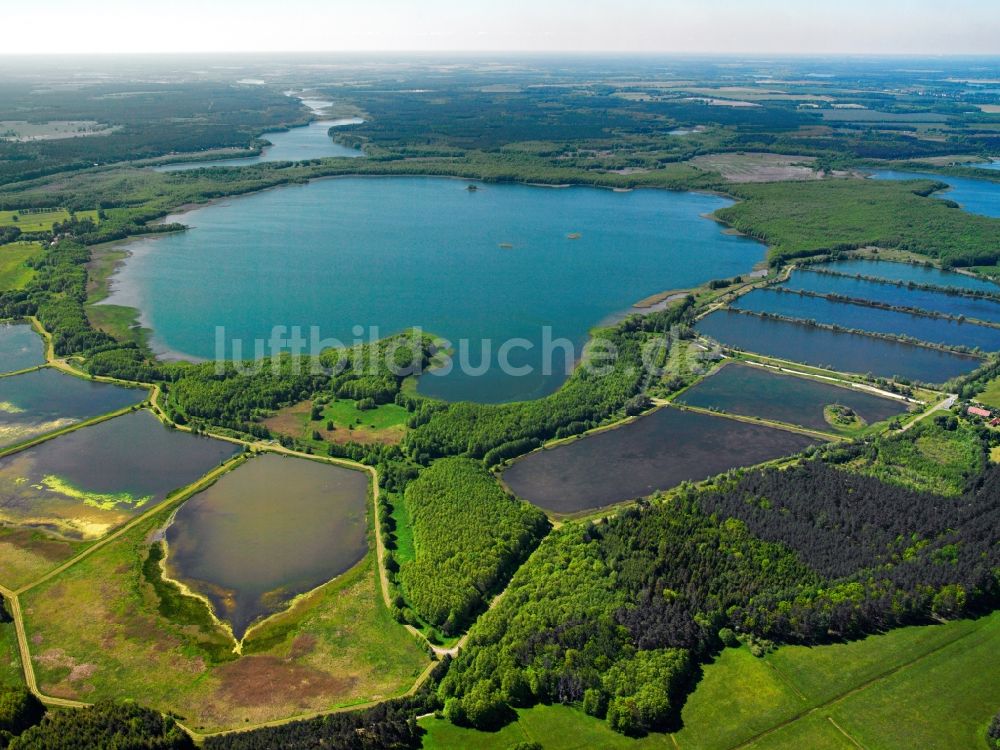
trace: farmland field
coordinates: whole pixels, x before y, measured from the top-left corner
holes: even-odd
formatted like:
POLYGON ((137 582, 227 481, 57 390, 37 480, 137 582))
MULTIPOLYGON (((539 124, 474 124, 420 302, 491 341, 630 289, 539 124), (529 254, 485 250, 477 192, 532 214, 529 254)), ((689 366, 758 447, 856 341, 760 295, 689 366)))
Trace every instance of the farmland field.
POLYGON ((26 286, 34 276, 35 271, 26 265, 26 262, 37 257, 42 251, 41 243, 31 242, 16 242, 0 246, 0 289, 20 289, 26 286))
POLYGON ((989 406, 1000 409, 1000 377, 989 383, 984 391, 976 395, 976 399, 989 406))

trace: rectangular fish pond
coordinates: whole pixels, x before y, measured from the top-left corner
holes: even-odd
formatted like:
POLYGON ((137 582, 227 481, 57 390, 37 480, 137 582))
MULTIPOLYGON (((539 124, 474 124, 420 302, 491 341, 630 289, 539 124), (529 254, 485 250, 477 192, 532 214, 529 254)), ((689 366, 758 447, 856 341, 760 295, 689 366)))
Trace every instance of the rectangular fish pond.
POLYGON ((985 279, 953 271, 947 271, 931 266, 901 262, 858 259, 850 259, 824 264, 824 268, 843 274, 868 276, 890 280, 952 287, 974 291, 995 292, 1000 291, 1000 285, 985 279))
POLYGON ((160 503, 174 490, 184 488, 243 449, 239 445, 170 429, 164 426, 149 411, 141 410, 60 436, 36 446, 0 459, 0 524, 29 528, 73 540, 97 539, 135 515, 160 503))
POLYGON ((28 368, 42 365, 46 362, 44 343, 40 335, 27 323, 0 322, 0 373, 14 372, 28 368))
POLYGON ((130 388, 74 377, 50 368, 33 371, 0 379, 0 448, 10 446, 91 418, 117 411, 144 401, 148 393, 146 389, 130 388))
POLYGON ((167 544, 166 569, 169 576, 208 600, 217 617, 231 625, 234 637, 241 640, 252 622, 281 610, 294 596, 307 592, 345 572, 362 559, 367 552, 366 515, 370 476, 365 472, 309 460, 267 454, 251 459, 184 503, 175 514, 165 533, 167 544))
POLYGON ((857 299, 863 299, 891 305, 915 308, 938 312, 954 316, 962 316, 987 322, 1000 323, 1000 301, 989 298, 970 297, 939 291, 901 286, 895 284, 804 269, 794 271, 788 282, 782 283, 781 287, 793 290, 803 290, 823 294, 835 294, 857 299))
POLYGON ((671 488, 687 480, 699 481, 736 467, 753 465, 801 451, 819 440, 799 433, 670 407, 665 407, 620 427, 603 431, 548 449, 535 452, 514 462, 503 474, 502 479, 516 495, 551 512, 569 514, 603 507, 671 488))
POLYGON ((783 422, 821 431, 842 431, 846 425, 837 421, 828 407, 838 405, 850 408, 859 420, 853 425, 858 427, 888 420, 906 412, 907 406, 904 401, 881 396, 804 377, 779 373, 762 367, 730 362, 714 374, 685 391, 677 400, 688 405, 783 422))
POLYGON ((713 338, 725 345, 760 354, 845 372, 868 373, 885 377, 899 376, 926 383, 943 383, 952 378, 973 371, 983 361, 976 357, 853 333, 839 332, 793 322, 759 317, 722 309, 710 314, 697 323, 699 333, 713 338))
POLYGON ((917 340, 935 344, 979 348, 985 351, 1000 350, 1000 329, 942 318, 935 318, 898 311, 881 309, 822 298, 783 292, 772 289, 757 289, 741 297, 733 304, 733 308, 755 312, 765 312, 852 329, 892 335, 905 335, 917 340))

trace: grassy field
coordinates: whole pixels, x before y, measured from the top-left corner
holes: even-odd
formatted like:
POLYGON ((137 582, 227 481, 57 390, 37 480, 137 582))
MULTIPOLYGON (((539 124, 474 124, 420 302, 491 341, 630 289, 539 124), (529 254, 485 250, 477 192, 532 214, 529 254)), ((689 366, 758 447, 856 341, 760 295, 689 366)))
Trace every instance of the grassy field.
MULTIPOLYGON (((64 222, 70 218, 70 212, 65 209, 48 209, 39 211, 27 213, 16 211, 0 211, 0 226, 17 226, 24 233, 47 231, 51 230, 54 224, 64 222)), ((96 223, 98 222, 97 210, 77 211, 76 216, 79 220, 90 219, 96 223)))
POLYGON ((351 424, 375 430, 384 430, 403 425, 409 415, 406 409, 393 403, 380 405, 374 409, 368 410, 357 410, 357 401, 350 399, 338 399, 325 406, 323 410, 323 421, 332 420, 336 425, 346 427, 351 424))
POLYGON ((989 383, 983 392, 975 396, 975 399, 986 405, 996 408, 1000 408, 1000 377, 989 383))
POLYGON ((982 619, 904 628, 850 643, 813 647, 785 646, 763 658, 753 657, 745 648, 728 649, 704 669, 703 677, 681 711, 682 728, 673 735, 653 735, 636 741, 610 732, 604 723, 566 706, 541 706, 518 711, 518 720, 495 733, 482 733, 452 726, 445 721, 428 718, 420 722, 426 732, 423 747, 432 750, 467 748, 507 748, 518 741, 538 741, 548 750, 590 747, 619 748, 659 748, 718 750, 740 747, 767 748, 858 748, 893 750, 972 747, 981 742, 987 725, 1000 702, 1000 612, 982 619))
POLYGON ((33 242, 16 242, 0 246, 0 290, 12 290, 24 288, 31 280, 36 272, 24 264, 42 252, 42 244, 33 242))
POLYGON ((903 630, 902 642, 891 640, 891 635, 878 637, 886 647, 881 654, 877 648, 866 649, 860 675, 841 675, 844 667, 851 671, 857 666, 853 659, 839 664, 834 653, 818 672, 806 677, 811 670, 803 659, 791 675, 798 685, 811 682, 819 693, 831 693, 833 680, 842 688, 861 679, 861 687, 752 745, 756 748, 785 748, 813 746, 812 737, 830 737, 829 727, 838 728, 843 739, 852 738, 856 744, 841 743, 846 747, 895 748, 968 748, 984 746, 985 729, 1000 703, 1000 614, 975 622, 953 623, 939 628, 955 636, 949 643, 945 634, 926 637, 912 629, 903 630), (907 665, 868 684, 862 680, 866 673, 883 672, 908 658, 907 665), (826 685, 818 685, 823 674, 831 681, 826 685), (914 662, 916 653, 927 654, 914 662), (798 738, 808 738, 804 746, 798 738))
POLYGON ((218 644, 208 647, 188 619, 169 619, 161 613, 161 598, 141 570, 151 536, 167 519, 163 512, 138 526, 50 581, 21 597, 39 685, 46 694, 89 701, 105 698, 132 698, 161 710, 176 712, 196 731, 212 731, 387 698, 407 690, 428 662, 425 652, 407 632, 393 621, 379 596, 373 553, 337 580, 297 600, 293 607, 249 633, 241 658, 219 653, 218 644))
POLYGON ((422 747, 428 750, 508 750, 518 742, 539 742, 545 750, 583 750, 589 748, 600 748, 604 750, 660 750, 674 747, 668 735, 652 735, 639 739, 632 739, 616 733, 604 722, 562 705, 542 706, 518 710, 518 720, 496 732, 488 733, 460 728, 444 720, 429 718, 421 719, 419 724, 425 732, 422 747))
POLYGON ((391 499, 393 507, 392 518, 395 524, 394 533, 396 545, 394 556, 400 564, 415 558, 415 551, 412 528, 405 502, 402 494, 394 494, 391 499))
POLYGON ((820 179, 823 175, 814 169, 815 157, 763 153, 724 153, 698 156, 692 159, 688 163, 703 169, 718 172, 729 182, 760 182, 806 180, 820 179))
POLYGON ((1000 280, 1000 266, 994 265, 988 266, 973 266, 969 269, 988 277, 998 280, 1000 280))
POLYGON ((311 421, 312 401, 304 401, 279 411, 264 422, 267 427, 277 433, 291 436, 312 443, 314 448, 321 450, 324 442, 341 444, 349 442, 395 444, 400 442, 405 432, 405 422, 409 415, 406 409, 393 403, 380 405, 373 409, 359 410, 354 399, 338 399, 323 406, 321 420, 311 421), (313 430, 322 435, 322 441, 312 440, 313 430), (329 423, 334 429, 326 429, 329 423))
POLYGON ((133 342, 143 348, 147 346, 150 330, 141 326, 139 320, 139 313, 135 308, 117 305, 90 305, 85 309, 88 319, 93 327, 106 332, 123 342, 133 342))

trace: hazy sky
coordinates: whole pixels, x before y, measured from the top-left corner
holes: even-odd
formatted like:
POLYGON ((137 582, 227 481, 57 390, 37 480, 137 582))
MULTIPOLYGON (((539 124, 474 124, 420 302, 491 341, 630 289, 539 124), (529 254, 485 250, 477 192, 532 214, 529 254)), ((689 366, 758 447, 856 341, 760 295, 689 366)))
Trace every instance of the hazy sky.
POLYGON ((1 53, 280 51, 570 51, 832 53, 1000 54, 1000 0, 615 0, 242 0, 11 0, 0 13, 5 30, 1 53))

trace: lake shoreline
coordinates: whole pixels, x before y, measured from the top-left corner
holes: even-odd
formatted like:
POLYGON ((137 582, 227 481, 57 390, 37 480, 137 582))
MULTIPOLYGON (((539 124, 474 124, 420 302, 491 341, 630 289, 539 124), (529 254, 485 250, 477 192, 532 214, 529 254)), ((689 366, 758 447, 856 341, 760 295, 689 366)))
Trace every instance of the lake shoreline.
MULTIPOLYGON (((160 336, 149 307, 141 301, 147 291, 128 276, 126 269, 138 254, 158 252, 154 243, 176 235, 172 234, 161 236, 139 235, 116 243, 115 247, 129 254, 106 279, 104 291, 106 295, 99 304, 118 305, 138 310, 140 325, 152 331, 149 340, 151 349, 157 356, 174 360, 196 361, 195 356, 169 344, 160 336)), ((675 285, 664 300, 662 291, 649 294, 635 302, 626 304, 580 324, 582 331, 578 345, 583 346, 593 329, 612 325, 630 314, 647 314, 666 307, 673 301, 673 294, 685 291, 675 285)), ((264 195, 277 188, 286 188, 292 185, 278 185, 236 196, 222 196, 203 203, 185 204, 157 221, 184 224, 187 229, 198 228, 192 216, 193 212, 213 207, 242 203, 232 198, 264 195)), ((321 184, 350 177, 355 180, 362 178, 425 181, 446 180, 483 185, 483 189, 488 191, 490 185, 497 184, 507 187, 509 183, 484 183, 480 180, 454 175, 352 175, 326 175, 295 186, 304 188, 314 183, 321 184)), ((766 246, 750 238, 740 238, 760 250, 759 256, 755 253, 740 267, 719 269, 719 273, 747 273, 759 265, 766 252, 766 246)), ((665 195, 691 195, 732 201, 729 197, 702 190, 683 191, 667 190, 665 195)), ((684 210, 682 205, 672 207, 667 203, 661 215, 668 218, 673 210, 680 215, 684 210)), ((704 208, 693 217, 689 226, 696 227, 705 214, 704 208)), ((527 397, 515 396, 507 400, 535 399, 547 395, 547 391, 527 397)), ((521 185, 527 188, 552 186, 510 182, 511 186, 521 185)), ((676 246, 667 244, 663 252, 677 252, 676 246)), ((559 188, 560 194, 570 187, 590 187, 571 185, 559 188)), ((415 324, 411 320, 399 330, 411 327, 415 324)), ((379 332, 382 337, 391 335, 387 329, 379 332)), ((707 235, 702 231, 697 235, 704 239, 707 235)), ((708 274, 702 281, 707 281, 712 274, 708 274)), ((648 196, 652 192, 640 191, 648 196)))

